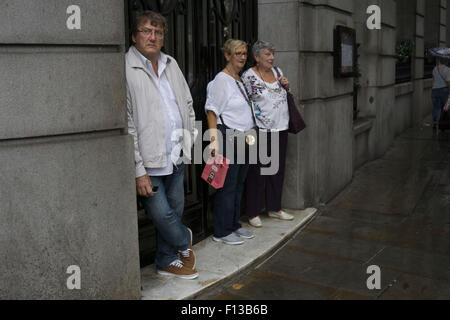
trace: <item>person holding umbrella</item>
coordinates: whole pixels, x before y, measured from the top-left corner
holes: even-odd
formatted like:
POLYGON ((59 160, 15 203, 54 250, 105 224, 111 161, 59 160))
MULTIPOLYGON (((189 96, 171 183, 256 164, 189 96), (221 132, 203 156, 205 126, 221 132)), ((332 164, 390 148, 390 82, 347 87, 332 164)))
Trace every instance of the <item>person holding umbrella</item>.
POLYGON ((437 64, 433 71, 432 103, 433 107, 433 129, 437 129, 440 118, 441 113, 443 109, 446 105, 450 92, 450 70, 449 66, 450 58, 450 48, 434 48, 430 50, 430 54, 437 58, 437 64))

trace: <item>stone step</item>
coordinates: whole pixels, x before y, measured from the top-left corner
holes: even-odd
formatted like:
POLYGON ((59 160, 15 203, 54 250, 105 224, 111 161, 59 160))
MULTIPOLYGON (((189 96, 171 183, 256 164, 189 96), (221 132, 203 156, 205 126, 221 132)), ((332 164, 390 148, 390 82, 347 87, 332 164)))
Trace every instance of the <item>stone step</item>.
POLYGON ((270 218, 265 215, 261 216, 263 228, 255 228, 246 223, 242 223, 243 227, 252 231, 255 235, 254 239, 246 240, 244 244, 235 246, 214 242, 211 236, 202 241, 194 246, 197 264, 196 268, 199 274, 198 278, 194 280, 184 280, 173 277, 161 276, 156 273, 155 264, 141 269, 141 281, 142 287, 141 300, 175 300, 192 299, 207 289, 215 286, 244 270, 282 244, 312 218, 316 215, 318 209, 312 208, 302 210, 283 210, 295 216, 293 221, 284 221, 270 218))

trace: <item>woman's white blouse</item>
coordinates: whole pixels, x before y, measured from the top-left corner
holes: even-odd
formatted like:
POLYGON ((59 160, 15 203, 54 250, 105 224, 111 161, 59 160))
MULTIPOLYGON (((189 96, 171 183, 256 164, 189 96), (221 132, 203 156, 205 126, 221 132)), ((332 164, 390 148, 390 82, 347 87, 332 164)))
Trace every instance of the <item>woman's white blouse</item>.
MULTIPOLYGON (((280 131, 287 130, 289 126, 289 115, 286 90, 282 88, 278 81, 271 84, 263 81, 257 73, 250 68, 243 75, 243 80, 251 96, 254 103, 254 111, 256 120, 256 124, 259 128, 274 131, 280 131)), ((272 68, 275 78, 277 78, 277 72, 272 68)), ((279 68, 281 76, 283 74, 279 68)))
POLYGON ((246 95, 245 89, 242 83, 236 84, 236 80, 232 77, 223 72, 219 72, 216 76, 207 86, 207 98, 205 106, 205 111, 212 111, 216 114, 218 124, 222 124, 222 123, 219 117, 221 115, 227 127, 243 131, 249 130, 255 126, 252 113, 252 109, 238 87, 238 84, 246 95))

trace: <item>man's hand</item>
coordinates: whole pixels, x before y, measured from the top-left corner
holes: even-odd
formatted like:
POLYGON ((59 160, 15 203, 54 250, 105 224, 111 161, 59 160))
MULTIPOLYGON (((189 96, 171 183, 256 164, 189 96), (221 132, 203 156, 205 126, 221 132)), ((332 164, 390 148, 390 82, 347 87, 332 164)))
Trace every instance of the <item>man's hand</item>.
POLYGON ((150 197, 154 196, 154 194, 152 190, 152 184, 149 176, 148 175, 144 175, 144 176, 136 178, 136 186, 137 194, 144 197, 150 197))

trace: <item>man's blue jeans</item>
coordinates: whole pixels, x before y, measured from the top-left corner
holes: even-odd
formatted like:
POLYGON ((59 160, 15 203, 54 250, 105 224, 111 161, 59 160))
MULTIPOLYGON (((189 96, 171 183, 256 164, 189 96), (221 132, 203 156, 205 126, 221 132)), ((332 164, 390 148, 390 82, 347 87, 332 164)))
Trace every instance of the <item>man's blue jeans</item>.
POLYGON ((184 170, 185 164, 180 164, 177 169, 174 165, 174 171, 172 175, 166 176, 150 176, 153 187, 159 187, 157 193, 152 197, 141 197, 147 216, 152 220, 157 232, 155 262, 157 269, 165 269, 174 261, 178 259, 178 251, 183 251, 188 249, 191 240, 189 231, 182 223, 182 216, 184 209, 184 170))

